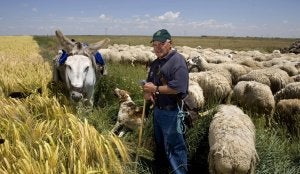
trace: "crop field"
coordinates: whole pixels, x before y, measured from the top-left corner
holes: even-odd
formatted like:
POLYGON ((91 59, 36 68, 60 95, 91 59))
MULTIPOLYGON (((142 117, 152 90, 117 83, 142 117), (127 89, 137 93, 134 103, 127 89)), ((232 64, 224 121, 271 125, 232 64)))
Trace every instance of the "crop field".
MULTIPOLYGON (((113 89, 117 87, 129 91, 132 98, 139 105, 143 106, 142 90, 138 82, 146 78, 147 70, 144 65, 137 65, 133 66, 124 63, 108 62, 108 75, 101 78, 97 83, 95 91, 95 99, 94 108, 88 109, 82 106, 74 107, 60 91, 52 86, 52 60, 57 53, 59 47, 54 36, 0 36, 0 129, 0 138, 5 139, 5 143, 0 145, 0 173, 6 174, 19 173, 31 173, 35 174, 46 173, 78 173, 128 174, 139 173, 152 174, 154 148, 152 120, 152 116, 148 117, 144 126, 142 138, 141 147, 137 150, 138 138, 138 131, 131 131, 121 138, 109 133, 115 123, 119 107, 118 99, 113 95, 113 89), (8 97, 14 92, 23 92, 27 97, 17 98, 8 97), (138 152, 139 159, 136 163, 135 158, 138 152)), ((251 113, 247 113, 252 119, 256 128, 256 147, 259 158, 256 168, 256 173, 261 174, 291 174, 300 173, 300 139, 290 136, 285 128, 276 126, 270 129, 265 128, 265 120, 261 117, 251 113)), ((204 36, 200 37, 174 37, 174 45, 217 49, 248 50, 258 50, 265 53, 270 53, 275 49, 287 47, 297 39, 210 37, 204 36)), ((189 150, 189 165, 190 173, 208 173, 208 130, 213 114, 209 114, 199 118, 192 129, 187 130, 186 139, 189 150)), ((111 38, 111 44, 144 45, 149 46, 151 37, 142 36, 67 36, 81 42, 95 43, 106 37, 111 38)), ((200 113, 212 108, 213 104, 203 108, 200 113)))

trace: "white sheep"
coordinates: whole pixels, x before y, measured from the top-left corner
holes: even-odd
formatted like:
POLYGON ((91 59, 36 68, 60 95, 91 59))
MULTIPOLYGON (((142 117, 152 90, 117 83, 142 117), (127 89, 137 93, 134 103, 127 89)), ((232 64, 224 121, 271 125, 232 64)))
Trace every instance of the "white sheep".
POLYGON ((290 77, 296 82, 300 82, 300 74, 296 75, 290 77))
POLYGON ((286 128, 290 134, 300 138, 300 99, 285 99, 281 100, 277 103, 274 116, 276 122, 280 125, 286 128))
POLYGON ((205 102, 202 88, 200 86, 197 82, 190 80, 189 81, 188 98, 189 99, 185 99, 192 104, 189 105, 193 105, 192 108, 199 109, 201 109, 204 105, 205 102))
POLYGON ((217 64, 209 63, 202 57, 198 56, 193 58, 187 62, 189 69, 191 69, 191 67, 195 67, 199 71, 207 71, 211 70, 222 71, 228 71, 231 75, 231 82, 232 84, 236 84, 238 80, 239 77, 250 72, 251 69, 248 67, 235 63, 225 63, 217 64))
POLYGON ((284 71, 278 68, 264 68, 266 69, 261 69, 253 70, 247 74, 243 75, 240 77, 239 77, 238 81, 256 81, 267 85, 270 86, 271 89, 273 94, 275 93, 286 86, 288 84, 292 82, 293 82, 292 78, 284 71))
POLYGON ((256 164, 259 159, 258 155, 255 148, 255 127, 249 116, 243 113, 243 111, 237 107, 233 105, 220 105, 217 112, 214 116, 209 128, 209 143, 210 149, 208 158, 209 166, 209 172, 212 174, 231 174, 235 173, 242 174, 254 174, 255 170, 256 164))
POLYGON ((271 126, 271 119, 273 115, 275 106, 275 101, 271 91, 270 87, 264 84, 254 81, 240 81, 233 89, 233 91, 231 99, 231 103, 235 104, 242 107, 243 108, 254 113, 263 114, 265 115, 266 123, 267 126, 271 126))
POLYGON ((189 80, 189 83, 188 96, 183 99, 185 104, 185 108, 189 115, 189 117, 187 117, 187 121, 189 122, 186 122, 188 127, 192 127, 194 122, 199 118, 199 116, 198 111, 202 108, 203 108, 205 102, 202 88, 200 86, 198 83, 191 80, 189 80))
POLYGON ((278 100, 287 99, 300 99, 300 82, 294 82, 287 85, 287 86, 276 93, 275 93, 274 97, 276 102, 280 101, 278 100))
POLYGON ((224 77, 221 73, 209 71, 207 71, 203 72, 189 73, 189 76, 190 80, 197 82, 203 90, 204 100, 205 98, 205 104, 216 103, 214 102, 222 103, 226 103, 228 99, 228 97, 232 90, 231 88, 231 84, 226 77, 224 77))
POLYGON ((149 62, 149 61, 153 61, 156 57, 154 53, 152 51, 152 47, 141 45, 132 46, 121 44, 122 45, 114 44, 107 47, 109 48, 106 49, 100 49, 99 52, 102 53, 105 60, 115 62, 130 63, 133 67, 135 63, 145 64, 149 62))
POLYGON ((280 65, 274 67, 277 67, 283 70, 288 73, 289 76, 293 76, 299 74, 299 72, 297 68, 291 63, 287 63, 280 65))
POLYGON ((249 57, 239 57, 235 59, 235 62, 242 65, 246 66, 253 70, 256 69, 261 69, 263 68, 263 64, 260 62, 256 61, 249 57))

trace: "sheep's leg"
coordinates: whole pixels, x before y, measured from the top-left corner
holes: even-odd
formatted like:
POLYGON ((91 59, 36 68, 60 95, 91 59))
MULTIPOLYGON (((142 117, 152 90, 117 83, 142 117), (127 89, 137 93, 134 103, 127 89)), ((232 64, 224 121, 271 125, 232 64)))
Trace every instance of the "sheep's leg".
POLYGON ((232 97, 233 93, 232 89, 231 91, 227 97, 225 101, 225 104, 230 104, 231 102, 232 97))

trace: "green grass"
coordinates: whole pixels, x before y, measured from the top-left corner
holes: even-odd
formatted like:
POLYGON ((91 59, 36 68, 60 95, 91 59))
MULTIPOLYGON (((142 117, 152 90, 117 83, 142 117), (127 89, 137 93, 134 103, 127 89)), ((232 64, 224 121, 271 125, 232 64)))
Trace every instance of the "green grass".
MULTIPOLYGON (((143 102, 142 91, 139 85, 139 81, 146 78, 147 73, 145 67, 141 65, 135 66, 108 62, 108 76, 101 78, 97 85, 95 97, 95 107, 91 113, 86 113, 80 116, 88 119, 89 124, 93 125, 99 132, 108 131, 112 128, 116 120, 118 109, 118 100, 113 94, 113 89, 116 87, 130 91, 132 99, 141 106, 143 102)), ((281 128, 277 128, 273 130, 266 130, 264 127, 264 119, 253 117, 254 122, 257 130, 256 137, 256 147, 260 159, 255 172, 261 174, 278 173, 291 174, 300 173, 300 139, 290 139, 285 133, 286 131, 281 128)), ((227 48, 237 50, 251 50, 255 49, 263 51, 270 51, 275 48, 276 49, 289 46, 294 40, 288 39, 241 38, 208 37, 175 37, 174 41, 176 45, 186 45, 191 47, 195 47, 199 45, 216 49, 218 48, 222 49, 227 48)), ((209 148, 208 143, 208 129, 212 114, 198 120, 192 129, 188 130, 186 137, 190 152, 189 156, 191 173, 199 173, 199 167, 203 173, 208 173, 207 157, 209 148)), ((142 148, 139 150, 140 154, 139 173, 151 173, 151 161, 153 157, 152 117, 150 116, 145 124, 143 132, 142 148)), ((35 38, 40 46, 41 52, 44 58, 49 60, 56 54, 57 50, 53 37, 43 37, 39 36, 35 38)), ((141 37, 127 36, 110 36, 112 43, 135 45, 142 44, 149 44, 150 37, 140 36, 141 37)), ((122 138, 123 142, 136 149, 138 133, 134 131, 127 134, 122 138)), ((79 41, 84 41, 92 43, 100 40, 105 36, 70 36, 79 41)), ((133 149, 132 153, 134 156, 135 152, 133 149)))
POLYGON ((258 164, 257 168, 256 173, 261 174, 278 173, 291 174, 300 173, 300 149, 299 140, 294 140, 288 138, 280 133, 285 131, 278 129, 275 131, 267 132, 263 127, 257 127, 257 135, 256 133, 257 139, 256 147, 260 158, 260 162, 258 164))

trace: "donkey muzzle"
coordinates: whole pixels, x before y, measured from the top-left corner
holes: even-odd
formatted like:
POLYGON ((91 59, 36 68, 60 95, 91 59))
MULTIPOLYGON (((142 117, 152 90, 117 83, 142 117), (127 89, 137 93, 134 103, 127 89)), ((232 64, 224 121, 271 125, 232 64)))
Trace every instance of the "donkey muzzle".
POLYGON ((76 102, 78 102, 83 98, 83 94, 79 92, 75 91, 72 91, 71 94, 71 99, 75 101, 76 102))

